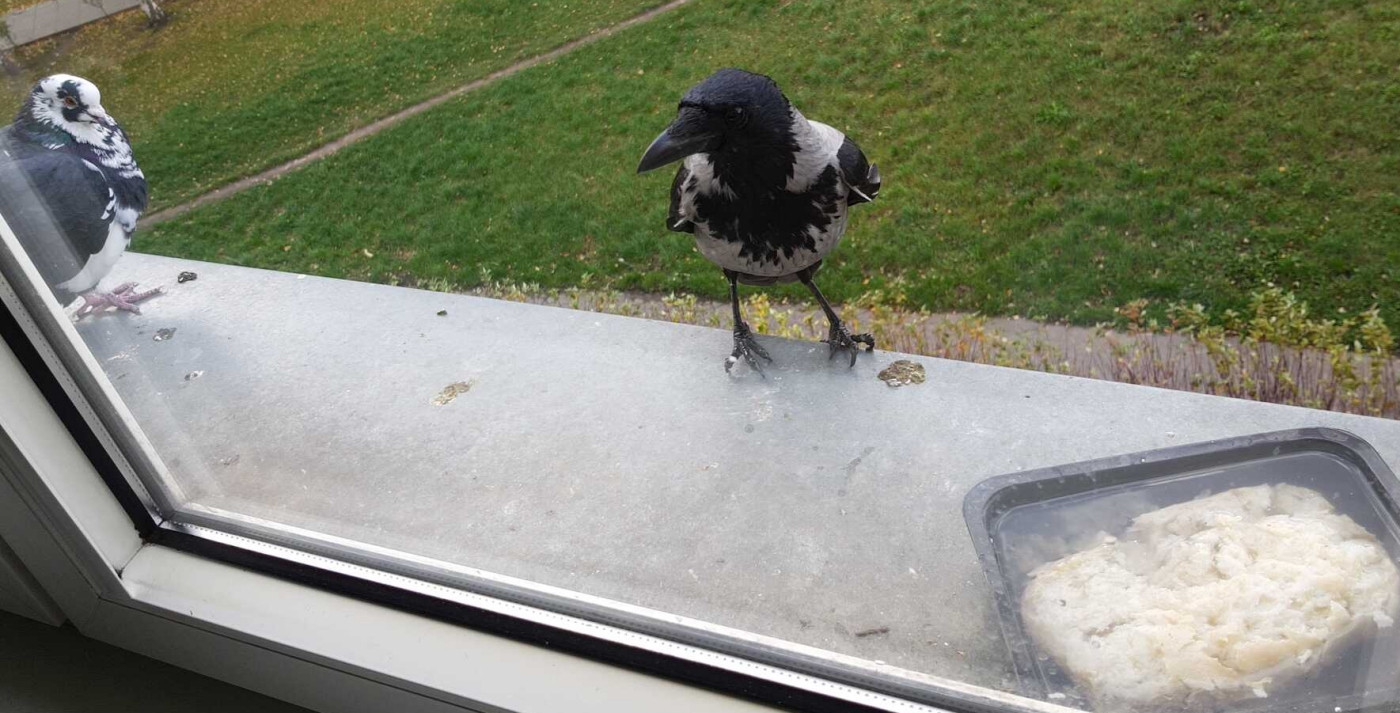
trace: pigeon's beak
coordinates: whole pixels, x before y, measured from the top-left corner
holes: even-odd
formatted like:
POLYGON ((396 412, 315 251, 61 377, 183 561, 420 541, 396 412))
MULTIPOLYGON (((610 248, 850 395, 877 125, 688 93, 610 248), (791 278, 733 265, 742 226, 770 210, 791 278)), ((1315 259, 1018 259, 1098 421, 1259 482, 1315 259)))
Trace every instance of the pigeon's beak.
POLYGON ((642 173, 655 169, 694 154, 711 151, 718 147, 722 137, 720 132, 709 127, 705 111, 695 107, 684 107, 675 121, 659 136, 651 143, 638 165, 637 172, 642 173))
POLYGON ((86 113, 97 122, 105 124, 111 124, 112 122, 111 118, 101 106, 93 106, 88 109, 86 113))

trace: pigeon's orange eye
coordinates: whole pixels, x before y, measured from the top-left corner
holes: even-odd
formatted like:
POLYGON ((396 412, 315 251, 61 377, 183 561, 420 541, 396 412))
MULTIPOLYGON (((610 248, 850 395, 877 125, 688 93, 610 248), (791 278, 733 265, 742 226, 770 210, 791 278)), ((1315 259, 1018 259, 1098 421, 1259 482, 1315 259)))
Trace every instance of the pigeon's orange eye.
POLYGON ((68 97, 64 97, 63 102, 66 107, 71 109, 77 107, 77 101, 73 97, 69 96, 68 97))

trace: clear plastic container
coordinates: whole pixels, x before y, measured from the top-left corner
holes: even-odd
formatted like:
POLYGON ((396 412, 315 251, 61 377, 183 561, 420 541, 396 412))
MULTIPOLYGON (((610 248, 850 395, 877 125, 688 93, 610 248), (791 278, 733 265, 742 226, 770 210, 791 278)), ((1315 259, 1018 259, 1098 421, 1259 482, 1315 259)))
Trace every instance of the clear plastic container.
MULTIPOLYGON (((1037 646, 1021 622, 1020 600, 1032 569, 1097 544, 1100 532, 1121 535, 1135 517, 1144 513, 1238 487, 1287 484, 1313 489, 1379 540, 1394 560, 1400 563, 1400 482, 1370 445, 1350 433, 1329 429, 1298 429, 1176 447, 990 478, 973 488, 964 499, 964 512, 978 555, 996 599, 996 610, 1024 695, 1093 711, 1089 698, 1037 646)), ((1228 711, 1335 713, 1400 710, 1400 626, 1392 626, 1360 641, 1310 675, 1270 692, 1269 697, 1230 705, 1228 711)))

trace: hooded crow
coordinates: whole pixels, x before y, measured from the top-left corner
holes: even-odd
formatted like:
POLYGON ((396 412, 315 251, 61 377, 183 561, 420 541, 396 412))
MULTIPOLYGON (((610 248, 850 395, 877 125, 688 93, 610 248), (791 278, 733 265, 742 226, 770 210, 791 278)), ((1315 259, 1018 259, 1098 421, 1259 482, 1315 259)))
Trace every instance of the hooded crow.
POLYGON ((134 284, 124 284, 105 294, 94 290, 129 245, 138 217, 148 204, 147 182, 135 161, 125 132, 102 106, 98 87, 79 77, 60 74, 44 78, 34 86, 12 125, 0 132, 0 209, 58 300, 65 305, 80 295, 85 303, 77 311, 78 318, 106 307, 139 313, 136 303, 160 292, 159 288, 137 294, 134 284))
POLYGON ((734 323, 734 350, 726 360, 727 371, 741 358, 761 372, 757 358, 772 361, 741 316, 737 283, 760 286, 800 280, 816 298, 828 318, 830 356, 846 350, 853 366, 861 343, 874 350, 872 334, 851 335, 813 280, 825 256, 833 250, 846 230, 849 206, 875 200, 881 185, 880 174, 855 143, 831 126, 807 119, 789 102, 772 78, 736 69, 721 69, 688 91, 680 103, 676 119, 647 149, 638 167, 639 174, 684 159, 672 184, 667 229, 694 234, 699 252, 720 267, 729 281, 734 323))

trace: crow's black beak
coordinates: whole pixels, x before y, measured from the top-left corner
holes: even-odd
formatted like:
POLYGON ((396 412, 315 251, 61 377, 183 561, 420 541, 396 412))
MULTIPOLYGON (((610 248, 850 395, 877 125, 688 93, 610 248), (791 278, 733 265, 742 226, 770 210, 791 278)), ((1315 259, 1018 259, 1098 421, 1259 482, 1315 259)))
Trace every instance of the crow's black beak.
POLYGON ((638 165, 637 173, 644 173, 681 159, 693 154, 711 151, 718 146, 721 138, 720 132, 708 128, 703 110, 690 107, 686 107, 669 127, 651 143, 638 165))

